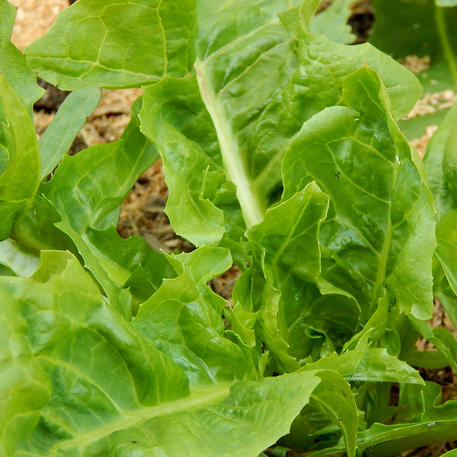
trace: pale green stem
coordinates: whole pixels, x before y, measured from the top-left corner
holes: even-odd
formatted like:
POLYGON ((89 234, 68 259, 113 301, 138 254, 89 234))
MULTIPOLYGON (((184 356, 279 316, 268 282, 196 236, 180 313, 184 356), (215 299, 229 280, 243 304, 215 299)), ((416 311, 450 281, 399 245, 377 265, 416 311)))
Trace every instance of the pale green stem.
POLYGON ((205 73, 205 65, 197 61, 194 65, 201 96, 212 119, 218 138, 223 162, 228 179, 236 186, 236 193, 247 228, 249 228, 259 223, 263 220, 264 214, 259 200, 254 193, 239 148, 238 142, 226 117, 223 109, 210 83, 209 77, 205 73))
POLYGON ((444 53, 444 57, 447 62, 450 71, 451 77, 453 82, 454 90, 457 90, 457 66, 455 57, 449 39, 446 27, 445 16, 445 8, 436 6, 435 9, 435 20, 441 45, 444 53))

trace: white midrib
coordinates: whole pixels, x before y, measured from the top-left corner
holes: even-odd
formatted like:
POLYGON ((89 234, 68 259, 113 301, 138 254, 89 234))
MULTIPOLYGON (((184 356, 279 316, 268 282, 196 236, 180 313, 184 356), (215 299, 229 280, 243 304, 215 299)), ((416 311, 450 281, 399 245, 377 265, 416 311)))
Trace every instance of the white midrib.
POLYGON ((208 77, 205 72, 205 67, 203 62, 196 61, 194 65, 201 97, 211 117, 217 134, 224 166, 228 178, 236 187, 236 194, 242 211, 243 217, 248 228, 259 223, 263 220, 263 211, 259 201, 254 194, 240 152, 239 146, 236 138, 220 104, 217 99, 208 77))
POLYGON ((186 410, 200 408, 213 404, 226 398, 229 394, 231 383, 222 383, 216 385, 195 391, 189 396, 184 398, 150 407, 142 407, 135 411, 126 411, 124 416, 118 420, 109 423, 105 426, 97 428, 92 431, 82 434, 73 439, 56 443, 47 455, 50 457, 58 455, 58 451, 78 446, 85 446, 110 435, 116 431, 123 430, 142 423, 155 417, 182 412, 186 410))

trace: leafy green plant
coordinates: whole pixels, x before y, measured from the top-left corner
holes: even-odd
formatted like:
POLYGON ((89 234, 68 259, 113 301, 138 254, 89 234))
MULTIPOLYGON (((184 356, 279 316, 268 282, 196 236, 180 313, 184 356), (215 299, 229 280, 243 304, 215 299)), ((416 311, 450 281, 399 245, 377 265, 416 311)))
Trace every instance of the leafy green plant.
POLYGON ((4 309, 0 319, 0 456, 234 456, 283 455, 291 448, 317 455, 392 455, 409 448, 457 438, 457 401, 440 404, 441 386, 422 378, 420 368, 457 367, 457 342, 448 330, 430 328, 434 296, 439 297, 455 325, 457 284, 455 108, 450 111, 421 160, 398 127, 398 120, 410 111, 422 91, 419 80, 393 59, 369 44, 348 46, 347 3, 339 1, 315 16, 316 0, 236 0, 219 3, 206 0, 81 0, 62 12, 49 32, 20 54, 9 41, 15 13, 6 0, 0 0, 1 23, 0 81, 1 153, 0 292, 4 309), (190 254, 156 252, 141 238, 122 239, 115 230, 120 206, 137 178, 161 156, 169 193, 166 211, 176 232, 197 246, 190 254), (73 157, 65 154, 82 123, 98 103, 99 88, 143 87, 143 96, 134 104, 130 123, 118 141, 85 149, 73 157), (48 81, 72 92, 42 139, 37 143, 29 111, 40 92, 33 83, 33 70, 48 81), (229 304, 209 287, 208 282, 236 263, 242 271, 229 304), (435 345, 436 351, 420 352, 414 347, 419 334, 435 345), (392 386, 399 388, 398 402, 392 405, 392 386), (329 25, 341 20, 339 28, 326 32, 329 25))

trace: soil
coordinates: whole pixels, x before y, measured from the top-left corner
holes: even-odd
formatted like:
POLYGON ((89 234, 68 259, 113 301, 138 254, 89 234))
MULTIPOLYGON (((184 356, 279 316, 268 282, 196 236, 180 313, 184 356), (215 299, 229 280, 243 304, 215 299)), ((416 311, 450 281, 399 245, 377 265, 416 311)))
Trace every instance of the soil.
MULTIPOLYGON (((140 176, 122 206, 117 230, 122 237, 141 236, 156 250, 188 252, 195 247, 175 234, 164 211, 168 194, 160 160, 140 176)), ((121 134, 130 119, 130 109, 133 102, 141 93, 140 89, 104 91, 99 105, 87 122, 73 144, 70 154, 74 154, 92 145, 115 141, 121 134)), ((57 14, 76 0, 8 0, 19 8, 13 34, 13 41, 18 48, 22 49, 45 33, 52 24, 57 14)), ((68 94, 40 80, 39 84, 47 90, 45 96, 35 104, 35 125, 38 137, 42 134, 52 120, 56 111, 68 94)), ((351 6, 352 14, 348 22, 357 38, 355 43, 367 42, 375 18, 370 0, 355 1, 351 6)), ((449 368, 442 370, 422 370, 421 374, 426 379, 440 383, 443 388, 443 400, 457 399, 457 375, 449 368)), ((457 99, 454 93, 448 93, 428 94, 419 102, 411 113, 411 117, 427 112, 431 109, 442 109, 457 99)), ((230 270, 214 280, 211 284, 214 290, 230 302, 233 285, 240 273, 238 268, 234 266, 230 270)), ((452 449, 457 448, 457 441, 404 452, 401 457, 437 457, 452 449)), ((430 323, 434 327, 449 328, 456 336, 457 333, 440 303, 436 300, 433 318, 430 323)), ((422 152, 434 131, 434 126, 430 126, 425 136, 411 142, 422 152)), ((419 61, 412 56, 402 63, 413 71, 428 63, 419 61)), ((417 348, 424 351, 436 349, 427 341, 419 338, 417 348)), ((323 0, 320 8, 325 9, 332 0, 323 0)))

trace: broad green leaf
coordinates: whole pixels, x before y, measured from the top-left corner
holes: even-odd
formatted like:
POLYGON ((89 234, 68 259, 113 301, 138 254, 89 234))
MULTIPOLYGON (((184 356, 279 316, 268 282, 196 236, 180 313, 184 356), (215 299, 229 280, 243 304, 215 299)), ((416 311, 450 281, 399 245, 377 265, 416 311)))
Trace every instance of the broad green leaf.
POLYGON ((0 125, 0 151, 5 165, 0 178, 0 239, 8 238, 13 223, 20 213, 24 212, 31 203, 34 196, 37 191, 40 179, 40 156, 34 126, 27 110, 19 97, 3 75, 0 75, 0 121, 4 121, 0 125))
POLYGON ((183 80, 167 78, 160 83, 144 91, 143 102, 146 107, 140 114, 142 130, 152 139, 161 152, 167 185, 170 190, 166 211, 176 232, 184 236, 197 246, 204 244, 215 244, 223 237, 225 230, 236 240, 242 236, 244 223, 242 219, 234 185, 227 180, 218 142, 211 120, 200 98, 195 77, 189 77, 183 80))
MULTIPOLYGON (((103 454, 118 455, 138 454, 177 457, 203 457, 240 455, 254 457, 288 431, 290 424, 318 385, 324 380, 350 392, 349 387, 333 372, 305 372, 258 380, 239 380, 230 370, 239 370, 224 351, 217 360, 223 372, 214 372, 214 378, 205 382, 192 383, 178 365, 110 307, 88 275, 69 253, 50 251, 42 255, 42 264, 32 279, 14 278, 0 278, 0 293, 8 307, 8 319, 0 320, 0 324, 17 343, 16 352, 2 357, 3 367, 0 386, 1 396, 7 402, 0 415, 3 437, 1 444, 7 456, 33 455, 46 457, 55 454, 95 457, 103 454), (28 392, 31 401, 24 402, 24 392, 28 392)), ((193 275, 211 276, 197 260, 188 266, 193 275)), ((345 435, 350 437, 354 419, 349 411, 344 412, 345 435)), ((191 346, 195 357, 211 360, 204 347, 191 346)), ((181 324, 192 325, 193 320, 202 318, 196 312, 182 316, 181 324)), ((180 328, 180 322, 170 323, 170 327, 180 328)), ((147 319, 149 312, 145 309, 142 319, 147 319)), ((1 351, 7 350, 9 344, 2 344, 1 351)), ((352 440, 349 453, 354 453, 352 440)))
POLYGON ((24 57, 21 53, 10 41, 12 31, 15 19, 16 13, 15 7, 6 0, 0 0, 0 72, 21 98, 22 102, 30 112, 30 116, 33 103, 43 95, 44 90, 37 85, 35 76, 28 66, 24 57))
POLYGON ((433 203, 416 158, 412 158, 410 148, 392 117, 384 90, 378 76, 367 66, 345 78, 343 92, 344 106, 327 108, 306 122, 300 132, 291 143, 283 160, 284 198, 288 198, 314 179, 329 196, 331 204, 327 221, 322 225, 320 238, 323 260, 323 278, 358 298, 364 318, 368 318, 387 286, 403 312, 410 312, 418 318, 429 318, 432 310, 432 257, 435 245, 434 231, 435 227, 433 203))
POLYGON ((351 0, 334 0, 324 11, 314 17, 310 22, 309 31, 315 35, 324 34, 333 41, 340 43, 349 44, 355 41, 355 35, 351 32, 351 27, 348 23, 351 12, 350 5, 354 2, 351 0))
POLYGON ((30 45, 25 51, 29 65, 45 80, 66 90, 72 90, 96 86, 108 88, 138 87, 158 81, 165 75, 183 76, 190 71, 194 58, 194 44, 196 33, 196 0, 134 0, 80 0, 71 7, 60 13, 55 23, 45 35, 30 45))
POLYGON ((80 131, 87 119, 96 107, 100 99, 101 90, 94 88, 76 91, 68 95, 60 107, 51 123, 46 129, 39 142, 42 167, 41 178, 45 178, 58 164, 62 159, 63 155, 68 152, 75 138, 80 131))
MULTIPOLYGON (((12 300, 8 292, 0 287, 0 296, 2 304, 2 310, 0 317, 0 455, 8 457, 15 455, 16 443, 25 436, 23 431, 33 429, 39 417, 39 410, 48 403, 51 391, 50 382, 39 361, 35 359, 27 337, 27 321, 18 311, 18 301, 12 300)), ((6 281, 12 281, 8 277, 6 281)), ((5 277, 0 280, 5 281, 5 277)))
MULTIPOLYGON (((280 165, 283 153, 306 120, 327 106, 340 103, 343 77, 367 62, 380 72, 386 86, 395 115, 402 116, 411 108, 421 91, 418 81, 401 66, 369 45, 351 47, 337 44, 323 36, 316 37, 296 28, 284 19, 289 5, 282 1, 262 2, 261 15, 257 3, 238 0, 228 13, 223 9, 216 11, 206 3, 199 17, 199 35, 194 73, 183 79, 167 77, 157 84, 145 89, 141 120, 142 130, 156 145, 163 159, 170 195, 167 212, 177 232, 197 245, 218 243, 226 232, 236 242, 245 229, 241 216, 248 228, 262 221, 267 206, 277 201, 281 188, 280 165), (250 18, 235 28, 235 21, 241 17, 250 18), (237 33, 227 33, 230 28, 237 33)), ((298 12, 292 9, 298 22, 298 12)))

